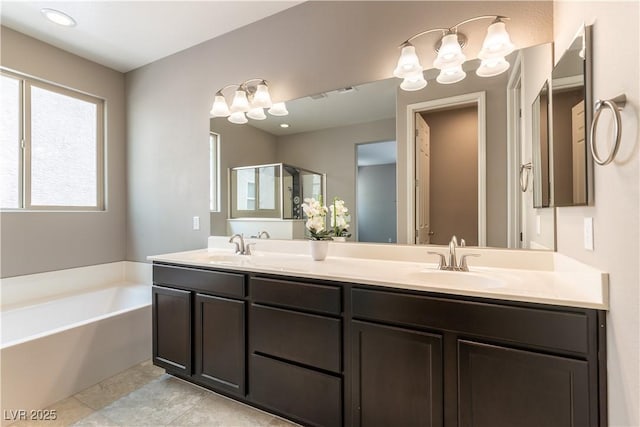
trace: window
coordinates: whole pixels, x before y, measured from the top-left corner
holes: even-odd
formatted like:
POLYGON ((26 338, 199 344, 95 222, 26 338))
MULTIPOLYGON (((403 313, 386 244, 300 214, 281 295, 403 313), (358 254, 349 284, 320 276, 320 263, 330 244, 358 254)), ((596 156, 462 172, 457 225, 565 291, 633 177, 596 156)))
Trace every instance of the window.
POLYGON ((220 212, 219 197, 219 151, 220 135, 214 133, 210 133, 210 173, 210 211, 215 212, 220 212))
POLYGON ((0 76, 0 89, 2 96, 0 103, 0 209, 38 209, 53 210, 57 209, 92 210, 103 209, 103 101, 81 93, 11 74, 3 72, 0 76))

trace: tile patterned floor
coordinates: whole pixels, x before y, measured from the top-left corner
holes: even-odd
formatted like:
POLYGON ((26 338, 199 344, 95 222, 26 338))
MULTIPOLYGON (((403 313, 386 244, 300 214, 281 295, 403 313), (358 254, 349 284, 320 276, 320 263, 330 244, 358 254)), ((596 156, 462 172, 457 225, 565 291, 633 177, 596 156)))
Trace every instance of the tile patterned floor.
POLYGON ((54 421, 27 422, 23 421, 10 425, 14 427, 45 427, 72 426, 76 427, 181 426, 242 427, 256 426, 275 427, 291 427, 297 425, 165 374, 163 369, 153 366, 150 361, 146 361, 99 383, 51 406, 46 409, 56 410, 58 418, 54 421))

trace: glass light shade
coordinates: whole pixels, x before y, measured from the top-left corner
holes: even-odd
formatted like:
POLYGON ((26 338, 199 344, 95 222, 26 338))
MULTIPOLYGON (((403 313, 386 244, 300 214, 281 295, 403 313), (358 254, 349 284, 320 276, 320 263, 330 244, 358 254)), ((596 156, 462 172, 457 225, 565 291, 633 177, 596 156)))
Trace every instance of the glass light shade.
POLYGON ((415 73, 404 78, 403 82, 399 85, 401 89, 407 91, 416 91, 421 89, 427 86, 427 82, 424 78, 422 71, 415 73))
POLYGON ((238 111, 239 112, 230 113, 232 114, 228 117, 228 121, 235 124, 244 124, 248 122, 244 112, 238 111))
POLYGON ((400 78, 405 78, 418 72, 422 72, 423 68, 420 63, 415 51, 415 46, 408 44, 402 48, 401 54, 396 67, 393 73, 394 76, 400 78))
POLYGON ((244 90, 238 89, 235 93, 230 109, 231 113, 243 112, 247 112, 250 108, 249 103, 247 98, 247 94, 244 90))
POLYGON ((442 42, 438 52, 437 58, 434 62, 434 67, 441 69, 454 67, 462 65, 466 59, 465 55, 462 53, 462 49, 459 43, 457 34, 454 33, 445 35, 442 39, 442 42))
POLYGON ((501 21, 493 22, 488 28, 487 35, 484 40, 481 50, 477 56, 481 59, 489 59, 493 58, 504 57, 513 51, 515 47, 511 41, 508 33, 506 30, 505 23, 501 21))
POLYGON ((270 108, 272 105, 272 101, 266 84, 258 84, 251 104, 251 109, 260 108, 270 108))
POLYGON ((267 117, 264 112, 263 108, 251 108, 247 114, 247 118, 248 117, 255 120, 263 120, 267 118, 267 117))
POLYGON ((230 112, 225 99, 223 95, 216 95, 210 113, 214 117, 226 117, 230 115, 230 112))
POLYGON ((476 74, 481 77, 490 77, 498 75, 508 70, 510 66, 509 62, 505 60, 502 56, 498 58, 486 59, 482 60, 480 67, 476 70, 476 74))
POLYGON ((466 77, 466 73, 463 70, 461 65, 458 66, 447 68, 442 69, 436 79, 438 83, 445 84, 451 84, 456 83, 462 80, 466 77))
POLYGON ((268 110, 269 114, 276 116, 285 116, 289 113, 284 102, 278 102, 273 104, 271 108, 268 110))

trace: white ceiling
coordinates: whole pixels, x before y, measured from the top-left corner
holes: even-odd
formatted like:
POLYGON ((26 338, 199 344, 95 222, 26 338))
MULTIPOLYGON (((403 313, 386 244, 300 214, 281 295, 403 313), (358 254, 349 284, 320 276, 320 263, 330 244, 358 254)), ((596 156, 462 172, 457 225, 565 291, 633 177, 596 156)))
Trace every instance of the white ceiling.
POLYGON ((3 25, 85 58, 122 72, 129 71, 284 10, 302 2, 289 0, 279 1, 219 1, 215 0, 201 1, 30 1, 2 0, 0 7, 0 21, 3 25), (76 27, 66 28, 47 21, 39 11, 44 7, 56 9, 71 15, 77 22, 76 27))

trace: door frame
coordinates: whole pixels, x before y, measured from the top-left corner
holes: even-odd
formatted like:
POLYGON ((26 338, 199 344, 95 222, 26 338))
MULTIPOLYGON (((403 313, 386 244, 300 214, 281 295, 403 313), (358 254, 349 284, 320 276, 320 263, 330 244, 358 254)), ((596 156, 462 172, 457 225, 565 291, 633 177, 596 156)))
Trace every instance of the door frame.
POLYGON ((520 248, 527 238, 527 230, 525 218, 523 218, 522 193, 520 186, 520 166, 523 162, 521 145, 523 140, 523 118, 521 113, 524 109, 522 103, 522 92, 521 55, 518 55, 514 62, 507 85, 507 210, 507 248, 520 248), (520 242, 520 232, 524 236, 520 242))
POLYGON ((485 91, 481 91, 450 97, 407 105, 407 134, 408 138, 406 146, 407 172, 406 181, 411 184, 407 186, 407 205, 413 209, 407 209, 406 223, 408 240, 415 242, 416 237, 415 198, 415 185, 416 181, 415 158, 415 113, 437 110, 450 107, 477 106, 478 124, 477 128, 478 166, 478 246, 486 246, 486 113, 486 95, 485 91))

